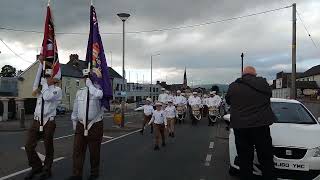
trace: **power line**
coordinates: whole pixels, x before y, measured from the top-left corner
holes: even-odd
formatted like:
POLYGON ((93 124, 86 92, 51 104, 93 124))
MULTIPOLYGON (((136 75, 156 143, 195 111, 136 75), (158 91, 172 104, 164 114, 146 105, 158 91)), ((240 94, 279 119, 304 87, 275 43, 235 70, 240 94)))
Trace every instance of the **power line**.
POLYGON ((306 32, 313 44, 316 48, 318 48, 317 45, 313 39, 311 35, 309 30, 308 29, 301 16, 300 15, 300 14, 297 10, 297 14, 302 24, 303 25, 306 32))
MULTIPOLYGON (((157 32, 170 31, 184 29, 189 28, 193 28, 208 25, 226 22, 230 21, 237 20, 250 17, 273 12, 285 9, 290 8, 293 6, 291 5, 289 6, 287 6, 278 8, 250 14, 224 19, 212 21, 210 21, 202 23, 190 25, 181 26, 177 27, 166 28, 149 30, 133 31, 126 32, 127 34, 131 34, 150 33, 157 32)), ((13 31, 17 32, 34 33, 44 33, 41 31, 29 30, 17 29, 6 27, 0 27, 0 30, 13 31)), ((88 35, 88 33, 74 32, 56 32, 56 34, 71 35, 88 35)), ((101 33, 99 34, 108 35, 119 35, 123 33, 113 32, 104 32, 106 33, 101 33)))
POLYGON ((31 63, 34 63, 23 58, 9 47, 1 38, 0 40, 7 48, 8 49, 16 56, 24 61, 31 63))

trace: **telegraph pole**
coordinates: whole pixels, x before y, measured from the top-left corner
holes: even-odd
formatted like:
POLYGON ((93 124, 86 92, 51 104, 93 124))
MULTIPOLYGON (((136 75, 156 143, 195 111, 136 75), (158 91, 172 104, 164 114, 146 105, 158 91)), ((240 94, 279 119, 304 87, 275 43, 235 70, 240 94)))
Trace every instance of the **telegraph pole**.
POLYGON ((290 95, 291 99, 296 99, 296 65, 296 4, 295 2, 292 6, 293 9, 292 10, 293 25, 292 26, 292 65, 291 82, 291 91, 290 95))

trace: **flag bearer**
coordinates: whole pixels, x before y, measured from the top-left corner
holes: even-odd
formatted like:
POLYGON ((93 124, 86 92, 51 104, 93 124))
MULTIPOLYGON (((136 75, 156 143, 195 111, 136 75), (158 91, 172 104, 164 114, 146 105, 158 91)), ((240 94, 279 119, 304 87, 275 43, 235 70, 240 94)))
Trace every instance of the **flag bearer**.
POLYGON ((165 109, 165 113, 168 125, 169 136, 172 137, 176 136, 174 134, 174 129, 176 113, 176 109, 174 105, 173 104, 172 100, 170 100, 168 101, 168 105, 165 109))
POLYGON ((75 131, 74 143, 73 152, 73 176, 70 177, 69 180, 82 180, 83 168, 86 152, 87 147, 89 148, 91 169, 91 174, 88 180, 98 179, 99 175, 100 153, 101 144, 103 135, 103 118, 104 108, 102 108, 100 100, 103 98, 103 92, 98 84, 93 84, 88 76, 89 70, 87 69, 83 69, 84 80, 87 86, 77 91, 76 97, 74 102, 73 111, 71 117, 72 122, 73 120, 73 128, 75 131), (89 91, 89 101, 88 120, 87 124, 88 134, 85 134, 85 122, 86 117, 87 97, 88 89, 89 91))
POLYGON ((155 110, 149 123, 147 124, 151 125, 153 123, 155 130, 155 145, 154 150, 156 151, 160 149, 159 147, 160 141, 160 136, 162 140, 162 146, 164 147, 166 146, 165 139, 165 132, 164 134, 166 127, 167 129, 167 122, 164 111, 162 109, 162 104, 161 102, 157 102, 156 105, 156 110, 155 110))
POLYGON ((45 74, 45 78, 41 78, 42 89, 37 91, 37 102, 34 114, 34 120, 28 132, 27 137, 25 148, 28 157, 29 165, 32 169, 25 178, 25 180, 29 180, 33 179, 35 175, 40 174, 40 179, 46 179, 51 177, 51 169, 54 157, 54 153, 53 138, 56 126, 55 119, 56 113, 56 109, 62 98, 62 93, 61 89, 58 85, 59 80, 51 78, 52 69, 46 69, 45 74), (45 152, 45 159, 43 164, 35 149, 37 145, 37 142, 42 138, 44 142, 45 152), (40 127, 41 116, 43 116, 42 121, 44 125, 40 127), (42 108, 42 103, 44 103, 43 106, 43 111, 42 108))
MULTIPOLYGON (((144 112, 144 120, 142 124, 142 128, 140 132, 142 134, 143 134, 145 127, 146 124, 151 120, 152 116, 152 115, 154 111, 152 104, 152 100, 151 98, 147 98, 146 100, 146 104, 141 107, 140 107, 134 110, 137 111, 142 110, 143 108, 144 112)), ((153 133, 153 127, 151 124, 151 133, 153 133)))

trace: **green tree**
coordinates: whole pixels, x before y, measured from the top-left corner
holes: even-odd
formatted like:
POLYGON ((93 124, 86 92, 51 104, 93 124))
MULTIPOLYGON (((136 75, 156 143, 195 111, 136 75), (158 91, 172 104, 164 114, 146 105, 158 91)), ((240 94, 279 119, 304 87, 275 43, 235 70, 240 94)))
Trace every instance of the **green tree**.
POLYGON ((12 77, 16 76, 16 68, 12 67, 14 66, 8 65, 6 65, 1 68, 0 77, 12 77))

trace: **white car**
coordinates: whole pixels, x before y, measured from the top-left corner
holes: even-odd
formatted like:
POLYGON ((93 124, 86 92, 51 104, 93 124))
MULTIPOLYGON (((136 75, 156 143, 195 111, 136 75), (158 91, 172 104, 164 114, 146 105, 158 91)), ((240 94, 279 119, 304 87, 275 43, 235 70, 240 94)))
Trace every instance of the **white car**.
MULTIPOLYGON (((305 106, 296 100, 279 99, 271 98, 271 105, 274 112, 278 119, 274 124, 270 127, 274 150, 274 161, 277 178, 309 180, 310 179, 320 179, 320 123, 305 106)), ((234 133, 232 129, 230 129, 229 140, 229 147, 230 167, 229 172, 232 176, 239 172, 239 160, 236 149, 234 133)), ((253 165, 254 174, 261 175, 260 167, 256 153, 255 153, 253 165)), ((224 118, 226 121, 230 121, 230 115, 225 115, 224 118)))

